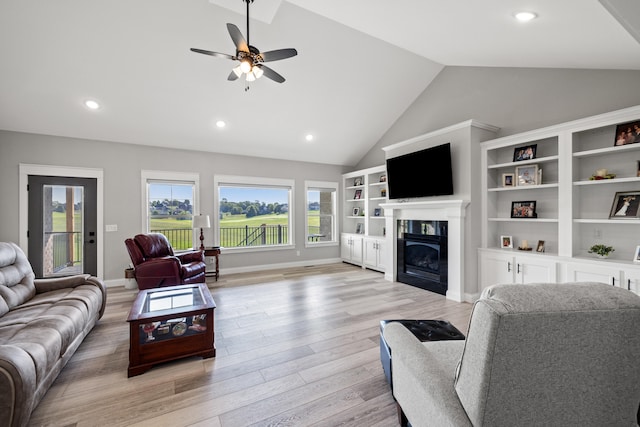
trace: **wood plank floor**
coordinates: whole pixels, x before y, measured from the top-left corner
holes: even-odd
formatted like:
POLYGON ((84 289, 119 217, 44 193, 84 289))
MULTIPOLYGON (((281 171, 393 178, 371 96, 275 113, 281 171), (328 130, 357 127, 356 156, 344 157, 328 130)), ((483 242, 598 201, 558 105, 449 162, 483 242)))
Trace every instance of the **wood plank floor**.
POLYGON ((190 358, 156 366, 143 375, 127 378, 129 340, 126 318, 136 291, 109 287, 106 313, 77 351, 33 414, 30 426, 206 426, 210 427, 269 426, 397 426, 395 407, 379 361, 379 320, 399 318, 447 319, 465 333, 472 305, 449 301, 439 295, 406 285, 386 281, 380 273, 345 264, 331 265, 231 275, 207 283, 218 306, 215 312, 215 333, 217 357, 208 359, 190 358))

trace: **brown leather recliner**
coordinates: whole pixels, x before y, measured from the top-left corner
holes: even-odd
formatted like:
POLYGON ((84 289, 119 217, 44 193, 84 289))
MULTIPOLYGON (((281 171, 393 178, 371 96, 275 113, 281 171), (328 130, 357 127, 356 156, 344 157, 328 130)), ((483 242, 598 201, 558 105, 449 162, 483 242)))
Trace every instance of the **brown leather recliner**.
POLYGON ((183 284, 205 283, 205 264, 203 251, 198 250, 175 254, 166 236, 160 233, 137 234, 133 239, 126 239, 125 244, 134 266, 134 271, 139 290, 145 289, 183 284))

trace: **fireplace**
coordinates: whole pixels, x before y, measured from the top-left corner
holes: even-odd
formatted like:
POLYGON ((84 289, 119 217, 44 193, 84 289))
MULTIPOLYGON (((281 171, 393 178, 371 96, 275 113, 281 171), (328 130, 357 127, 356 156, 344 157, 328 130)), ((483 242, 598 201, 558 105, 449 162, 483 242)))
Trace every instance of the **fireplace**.
POLYGON ((447 221, 397 220, 397 281, 445 295, 448 288, 448 266, 447 221))

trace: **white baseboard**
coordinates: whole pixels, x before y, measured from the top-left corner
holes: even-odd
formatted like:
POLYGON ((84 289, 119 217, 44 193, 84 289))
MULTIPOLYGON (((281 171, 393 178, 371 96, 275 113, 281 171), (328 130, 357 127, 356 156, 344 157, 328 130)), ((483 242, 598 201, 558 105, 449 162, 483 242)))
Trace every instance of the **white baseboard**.
POLYGON ((259 271, 280 269, 296 267, 307 267, 317 265, 323 265, 337 263, 342 263, 342 258, 328 258, 330 259, 309 260, 284 263, 261 265, 256 265, 240 267, 226 268, 220 269, 221 278, 225 274, 232 274, 252 272, 259 271))
MULTIPOLYGON (((298 267, 307 267, 317 265, 323 265, 337 263, 342 263, 342 258, 330 258, 328 259, 310 260, 284 263, 261 265, 257 265, 220 269, 220 275, 221 277, 227 274, 232 274, 252 272, 259 271, 280 269, 298 267)), ((120 279, 104 280, 105 285, 107 288, 114 287, 124 287, 128 283, 126 278, 120 279)))

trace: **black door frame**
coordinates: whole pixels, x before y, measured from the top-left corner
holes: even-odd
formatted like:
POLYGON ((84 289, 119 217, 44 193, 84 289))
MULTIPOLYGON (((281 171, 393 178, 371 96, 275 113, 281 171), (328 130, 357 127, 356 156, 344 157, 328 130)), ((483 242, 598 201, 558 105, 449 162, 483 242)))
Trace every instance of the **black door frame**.
POLYGON ((29 175, 57 176, 64 177, 95 178, 97 186, 96 191, 96 204, 97 208, 96 212, 97 266, 97 277, 104 279, 104 169, 47 165, 27 164, 19 164, 19 171, 19 245, 25 253, 28 253, 28 193, 27 188, 29 175))

